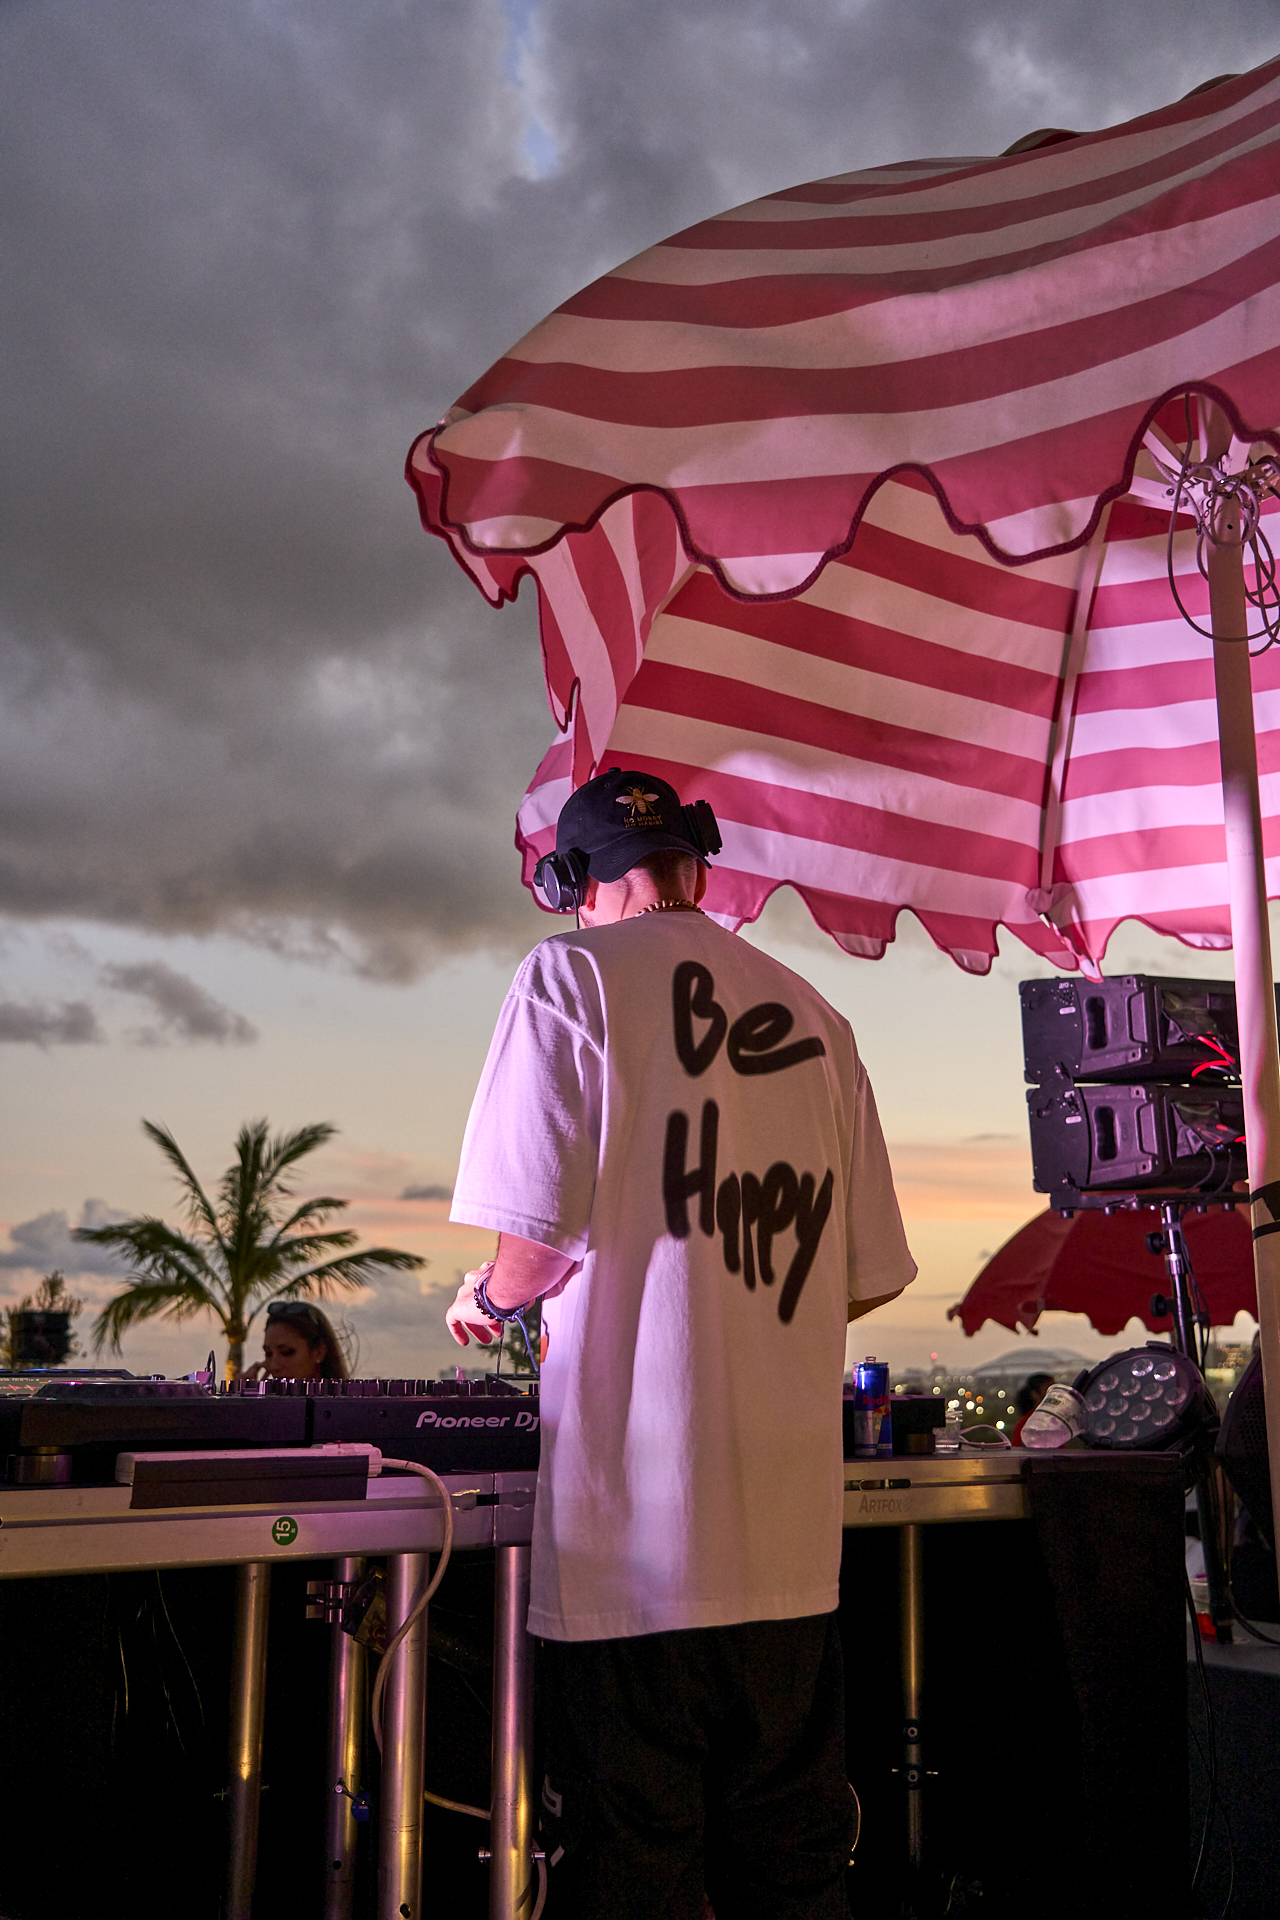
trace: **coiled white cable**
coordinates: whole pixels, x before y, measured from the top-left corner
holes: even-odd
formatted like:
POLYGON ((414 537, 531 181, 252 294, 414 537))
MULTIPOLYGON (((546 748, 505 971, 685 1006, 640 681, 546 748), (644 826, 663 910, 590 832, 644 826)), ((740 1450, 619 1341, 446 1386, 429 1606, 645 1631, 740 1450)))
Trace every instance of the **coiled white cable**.
POLYGON ((444 1513, 444 1535, 439 1559, 433 1576, 414 1602, 404 1620, 385 1647, 372 1691, 371 1714, 374 1734, 379 1753, 383 1751, 383 1699, 392 1661, 401 1644, 420 1618, 440 1584, 450 1559, 454 1534, 454 1507, 449 1491, 438 1474, 421 1463, 383 1455, 382 1466, 414 1473, 432 1483, 440 1491, 444 1513))

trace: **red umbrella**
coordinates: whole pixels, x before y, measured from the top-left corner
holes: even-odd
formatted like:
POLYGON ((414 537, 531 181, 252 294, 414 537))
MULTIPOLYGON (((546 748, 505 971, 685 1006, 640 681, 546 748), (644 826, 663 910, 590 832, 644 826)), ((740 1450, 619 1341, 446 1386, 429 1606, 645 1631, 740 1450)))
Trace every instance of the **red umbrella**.
MULTIPOLYGON (((1151 1314, 1151 1297, 1167 1291, 1168 1281, 1161 1257, 1148 1251, 1144 1236, 1160 1226, 1159 1214, 1153 1210, 1106 1212, 1084 1209, 1070 1218, 1049 1210, 1027 1223, 991 1258, 971 1284, 963 1300, 948 1310, 948 1319, 958 1319, 967 1335, 974 1335, 988 1319, 1014 1330, 1034 1332, 1040 1313, 1052 1310, 1085 1313, 1100 1334, 1117 1335, 1134 1316, 1153 1331, 1168 1331, 1171 1319, 1151 1314)), ((1233 1208, 1185 1215, 1183 1229, 1196 1281, 1213 1325, 1230 1325, 1238 1312, 1258 1313, 1249 1223, 1233 1208)))
POLYGON ((599 765, 625 759, 713 801, 726 841, 707 905, 735 926, 787 880, 847 950, 878 957, 907 905, 963 966, 986 971, 1001 923, 1058 964, 1097 970, 1113 925, 1131 915, 1198 946, 1233 945, 1275 1490, 1280 1505, 1280 1073, 1266 899, 1280 890, 1280 649, 1249 666, 1246 594, 1265 602, 1274 575, 1258 546, 1280 470, 1280 60, 1117 128, 1027 142, 999 159, 911 162, 789 189, 678 234, 576 294, 479 380, 408 458, 422 513, 496 604, 536 578, 549 699, 565 736, 536 773, 519 820, 527 881, 563 798, 599 765), (1167 565, 1210 648, 1172 609, 1162 532, 1176 508, 1180 532, 1167 565))

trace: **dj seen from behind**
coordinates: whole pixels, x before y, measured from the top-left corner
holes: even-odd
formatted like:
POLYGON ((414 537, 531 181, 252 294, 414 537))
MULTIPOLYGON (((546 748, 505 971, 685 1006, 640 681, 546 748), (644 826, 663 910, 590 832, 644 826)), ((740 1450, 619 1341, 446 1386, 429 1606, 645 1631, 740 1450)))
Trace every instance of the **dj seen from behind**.
POLYGON ((697 1920, 708 1895, 720 1920, 840 1920, 854 1812, 844 1764, 841 1655, 835 1620, 842 1526, 842 1389, 846 1322, 897 1296, 914 1277, 872 1092, 848 1023, 799 977, 703 915, 707 857, 721 848, 713 813, 652 775, 613 769, 576 791, 559 816, 555 854, 540 860, 534 879, 550 906, 577 912, 578 928, 544 940, 523 963, 504 1002, 466 1130, 451 1218, 499 1232, 497 1259, 467 1275, 446 1317, 458 1345, 491 1343, 520 1308, 542 1299, 541 1458, 534 1523, 529 1631, 540 1637, 539 1686, 547 1746, 541 1817, 555 1915, 591 1920, 697 1920))

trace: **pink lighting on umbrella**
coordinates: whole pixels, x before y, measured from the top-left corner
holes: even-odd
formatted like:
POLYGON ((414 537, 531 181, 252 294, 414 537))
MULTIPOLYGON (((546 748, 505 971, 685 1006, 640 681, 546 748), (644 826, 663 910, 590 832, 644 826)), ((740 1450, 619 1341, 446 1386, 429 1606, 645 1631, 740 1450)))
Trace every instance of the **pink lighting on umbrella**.
MULTIPOLYGON (((679 233, 573 296, 482 377, 408 460, 423 516, 496 604, 536 577, 549 701, 563 734, 535 774, 518 822, 526 885, 566 794, 600 765, 631 762, 713 802, 726 837, 708 905, 729 926, 756 918, 775 886, 790 883, 846 951, 879 958, 905 908, 970 972, 988 970, 1001 924, 1054 964, 1096 972, 1113 928, 1126 916, 1199 946, 1230 944, 1212 665, 1207 646, 1180 619, 1165 578, 1166 467, 1198 425, 1181 396, 1192 387, 1218 398, 1239 436, 1235 464, 1275 435, 1280 372, 1280 62, 1128 124, 995 159, 906 163, 785 190, 679 233)), ((1280 664, 1272 654, 1254 663, 1269 892, 1280 890, 1280 664)), ((1174 555, 1183 599, 1203 622, 1208 604, 1188 516, 1174 555)))

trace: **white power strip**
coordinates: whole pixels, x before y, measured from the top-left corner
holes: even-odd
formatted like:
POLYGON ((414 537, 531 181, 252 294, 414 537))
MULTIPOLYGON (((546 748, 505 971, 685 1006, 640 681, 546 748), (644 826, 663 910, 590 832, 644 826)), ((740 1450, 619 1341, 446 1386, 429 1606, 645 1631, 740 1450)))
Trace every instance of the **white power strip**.
POLYGON ((232 1461, 244 1465, 260 1461, 284 1460, 295 1463, 320 1457, 359 1456, 367 1458, 369 1478, 381 1474, 383 1458, 378 1446, 360 1442, 322 1443, 306 1448, 231 1449, 120 1453, 116 1458, 115 1479, 118 1484, 133 1485, 138 1462, 163 1463, 232 1461))

